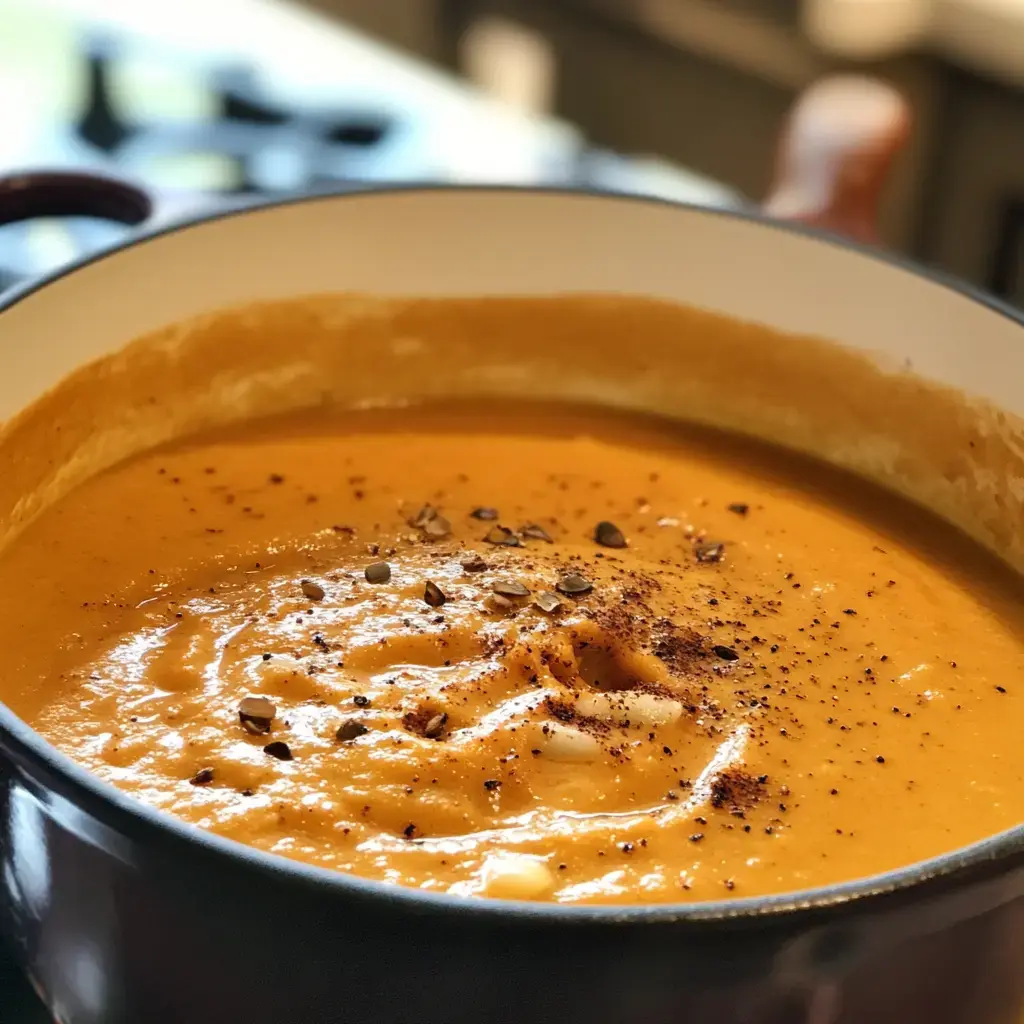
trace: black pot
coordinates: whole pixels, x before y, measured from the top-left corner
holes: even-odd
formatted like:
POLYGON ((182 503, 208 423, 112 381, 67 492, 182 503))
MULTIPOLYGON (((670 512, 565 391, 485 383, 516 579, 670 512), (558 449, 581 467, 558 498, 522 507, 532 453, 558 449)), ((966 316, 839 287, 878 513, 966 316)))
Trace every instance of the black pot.
MULTIPOLYGON (((785 896, 679 906, 586 908, 464 900, 386 887, 265 855, 181 824, 128 799, 74 765, 4 708, 0 712, 2 923, 54 1017, 68 1024, 329 1024, 506 1024, 530 1022, 652 1024, 1016 1024, 1024 998, 1024 827, 898 873, 785 896)), ((636 199, 501 189, 401 189, 285 202, 162 229, 8 296, 0 306, 0 417, 11 415, 72 369, 150 329, 208 309, 254 298, 335 289, 473 293, 613 290, 660 295, 907 359, 928 379, 962 384, 1016 414, 1024 410, 1024 331, 1008 310, 838 241, 751 217, 636 199)), ((54 178, 16 182, 0 198, 0 220, 42 212, 82 212, 80 182, 54 178)), ((144 197, 96 184, 108 212, 134 222, 147 214, 144 197)))

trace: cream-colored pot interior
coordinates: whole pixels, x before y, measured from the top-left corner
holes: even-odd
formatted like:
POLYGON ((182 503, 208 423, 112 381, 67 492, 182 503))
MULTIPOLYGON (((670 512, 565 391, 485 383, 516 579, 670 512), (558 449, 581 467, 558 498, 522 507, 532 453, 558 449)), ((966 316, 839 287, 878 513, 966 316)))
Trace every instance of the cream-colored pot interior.
POLYGON ((1024 431, 1024 331, 1015 320, 928 279, 839 245, 723 214, 638 200, 483 189, 399 191, 317 199, 251 211, 163 234, 100 259, 16 300, 0 317, 0 530, 5 537, 79 479, 141 447, 226 419, 323 401, 384 404, 442 395, 493 393, 590 400, 694 419, 758 434, 869 475, 935 509, 1024 569, 1024 431), (538 298, 566 293, 602 296, 550 304, 538 298), (469 298, 456 304, 404 300, 402 296, 469 298), (265 305, 211 318, 210 312, 255 302, 265 305), (474 301, 482 296, 533 296, 530 301, 474 301), (66 381, 28 413, 22 412, 61 381, 66 381))

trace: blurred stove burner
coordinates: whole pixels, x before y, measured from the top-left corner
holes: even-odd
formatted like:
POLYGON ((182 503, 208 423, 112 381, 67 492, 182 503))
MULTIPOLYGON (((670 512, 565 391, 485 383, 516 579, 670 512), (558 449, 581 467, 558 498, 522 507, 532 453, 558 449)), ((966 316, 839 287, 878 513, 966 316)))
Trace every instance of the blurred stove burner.
POLYGON ((87 65, 87 105, 77 125, 77 134, 88 144, 107 153, 114 153, 133 133, 133 129, 119 119, 111 99, 109 76, 109 63, 107 53, 98 47, 87 48, 84 55, 87 65))
MULTIPOLYGON (((182 162, 201 165, 197 207, 213 196, 244 198, 341 189, 350 184, 378 180, 427 180, 436 176, 422 145, 424 127, 413 117, 368 100, 319 107, 292 103, 269 94, 253 66, 215 61, 189 69, 212 98, 212 113, 189 119, 139 119, 131 116, 120 102, 115 80, 118 62, 133 55, 133 43, 118 37, 91 31, 81 41, 79 53, 84 66, 84 96, 79 115, 50 139, 60 167, 71 153, 73 164, 144 183, 155 190, 180 177, 182 162)), ((65 219, 42 230, 39 222, 0 226, 0 293, 16 281, 123 237, 129 228, 65 219)))
POLYGON ((289 106, 265 96, 252 69, 239 65, 215 67, 207 73, 209 89, 216 99, 217 114, 211 119, 183 124, 174 122, 132 123, 120 112, 111 80, 112 65, 120 55, 120 41, 93 35, 86 40, 82 54, 87 66, 87 93, 84 108, 74 128, 78 139, 131 175, 145 178, 146 161, 198 155, 218 157, 234 168, 233 182, 225 191, 238 194, 291 192, 327 182, 376 177, 383 166, 389 165, 389 176, 402 173, 403 165, 415 173, 402 144, 408 128, 395 113, 367 106, 318 109, 289 106))

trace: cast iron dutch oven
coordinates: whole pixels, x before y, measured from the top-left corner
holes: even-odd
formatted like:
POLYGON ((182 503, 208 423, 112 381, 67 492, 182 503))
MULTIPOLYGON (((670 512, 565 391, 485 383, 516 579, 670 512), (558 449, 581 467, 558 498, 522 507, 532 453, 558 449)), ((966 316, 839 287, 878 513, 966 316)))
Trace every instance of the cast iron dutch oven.
MULTIPOLYGON (((384 886, 276 858, 171 820, 94 779, 0 706, 0 915, 17 954, 56 1019, 67 1024, 360 1024, 911 1024, 1015 1024, 1024 993, 1024 827, 891 874, 788 895, 688 905, 601 908, 471 901, 384 886)), ((13 414, 77 367, 153 329, 223 305, 330 290, 431 295, 612 291, 678 300, 907 361, 928 380, 956 385, 1018 415, 1024 413, 1024 328, 1019 317, 985 298, 859 247, 752 214, 727 213, 636 198, 494 188, 408 188, 279 202, 156 230, 6 296, 0 304, 0 419, 13 414)), ((62 175, 8 180, 0 201, 0 221, 38 213, 100 213, 142 222, 150 211, 146 196, 112 183, 62 175)))

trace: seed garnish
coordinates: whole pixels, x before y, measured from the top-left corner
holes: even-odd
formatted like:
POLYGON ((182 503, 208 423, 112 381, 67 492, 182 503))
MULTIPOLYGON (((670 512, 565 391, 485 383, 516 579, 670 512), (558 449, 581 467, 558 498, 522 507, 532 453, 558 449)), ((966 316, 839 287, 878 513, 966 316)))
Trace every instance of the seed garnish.
POLYGON ((364 576, 367 582, 374 584, 378 584, 387 583, 391 577, 391 566, 386 562, 381 561, 369 564, 364 570, 364 576))
POLYGON ((271 701, 263 697, 247 697, 242 699, 239 706, 239 717, 241 724, 246 731, 254 735, 262 735, 270 732, 272 722, 276 714, 276 707, 271 701))
POLYGON ((499 519, 499 513, 497 509, 490 507, 478 507, 470 512, 470 516, 481 521, 493 521, 499 519))
POLYGON ((628 545, 624 534, 615 524, 608 521, 599 521, 596 526, 594 532, 594 539, 597 544, 611 548, 624 548, 628 545))
POLYGON ((324 588, 312 580, 304 579, 300 584, 303 595, 308 599, 314 601, 319 601, 323 600, 325 596, 325 592, 324 588))
POLYGON ((700 563, 716 563, 721 561, 724 556, 725 550, 725 545, 721 542, 709 542, 697 544, 694 549, 696 560, 700 563))
POLYGON ((416 515, 407 520, 410 526, 421 530, 428 523, 434 519, 439 515, 438 510, 430 504, 426 504, 420 508, 416 515))
POLYGON ((448 719, 448 714, 443 712, 432 717, 426 724, 423 731, 423 736, 430 739, 440 739, 444 732, 448 719))
POLYGON ((727 510, 737 515, 744 516, 749 512, 749 505, 744 503, 732 503, 727 506, 727 510))
POLYGON ((543 527, 535 523, 524 525, 519 532, 523 538, 543 541, 549 543, 553 543, 553 539, 543 527))
POLYGON ((733 649, 724 645, 714 645, 712 649, 717 656, 723 660, 728 661, 736 661, 741 656, 733 649))
POLYGON ((493 585, 492 589, 495 594, 508 597, 526 597, 531 593, 530 589, 520 581, 507 579, 496 581, 493 585))
POLYGON ((556 584, 556 588, 559 592, 568 596, 580 596, 589 593, 593 588, 593 584, 578 573, 570 573, 563 576, 556 584))
POLYGON ((430 607, 441 607, 447 600, 446 596, 439 586, 432 581, 428 580, 425 585, 424 592, 424 600, 430 607))
POLYGON ((190 780, 191 785, 196 786, 203 786, 208 784, 214 780, 214 769, 210 767, 204 767, 199 770, 190 780))
POLYGON ((285 761, 289 761, 293 759, 288 744, 282 741, 275 741, 265 745, 262 751, 278 760, 285 761))
POLYGON ((463 570, 468 573, 476 573, 486 571, 488 567, 487 563, 484 559, 477 555, 471 555, 461 560, 460 564, 463 570))
POLYGON ((562 603, 558 596, 550 591, 542 591, 534 597, 532 604, 541 611, 545 613, 552 613, 561 607, 562 603))
POLYGON ((519 537, 510 529, 504 526, 496 525, 490 529, 483 539, 485 542, 496 545, 515 547, 522 546, 519 537))
POLYGON ((357 721, 351 720, 343 723, 337 730, 335 734, 337 740, 343 742, 348 742, 356 739, 368 733, 369 731, 368 727, 357 721))
POLYGON ((426 522, 422 527, 423 534, 432 539, 442 539, 450 535, 452 531, 451 525, 448 519, 438 514, 426 522))

